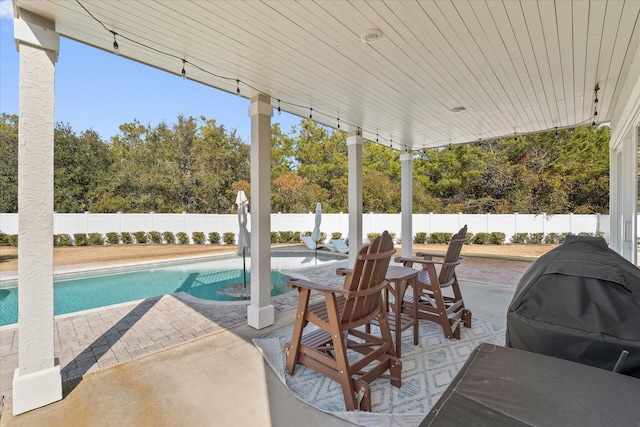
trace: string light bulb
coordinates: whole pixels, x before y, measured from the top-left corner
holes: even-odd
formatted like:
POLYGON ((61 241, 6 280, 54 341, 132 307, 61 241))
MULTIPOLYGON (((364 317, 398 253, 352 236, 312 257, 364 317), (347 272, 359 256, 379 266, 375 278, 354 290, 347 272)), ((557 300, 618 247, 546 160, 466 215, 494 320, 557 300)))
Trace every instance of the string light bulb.
POLYGON ((118 44, 116 38, 117 33, 115 31, 111 31, 111 34, 112 32, 114 38, 113 45, 113 53, 117 55, 120 55, 119 45, 118 44))
POLYGON ((337 118, 337 129, 340 129, 340 120, 341 119, 337 118))
POLYGON ((182 59, 183 64, 181 72, 181 77, 186 80, 186 69, 185 71, 186 60, 184 59, 182 59))
MULTIPOLYGON (((181 76, 186 79, 186 71, 185 66, 187 62, 186 59, 182 59, 170 52, 164 51, 135 39, 134 37, 123 36, 127 41, 136 45, 156 52, 163 55, 176 59, 181 59, 183 63, 181 72, 181 76)), ((109 30, 104 22, 97 18, 78 0, 77 1, 80 5, 91 18, 102 26, 102 28, 113 36, 113 50, 114 54, 119 54, 119 46, 117 42, 117 33, 113 30, 109 30)), ((195 68, 214 77, 228 81, 234 80, 231 76, 220 75, 209 70, 203 68, 192 62, 188 62, 195 68)), ((594 88, 595 95, 594 100, 596 107, 592 125, 596 127, 597 106, 599 101, 598 97, 599 85, 597 82, 594 88)), ((248 83, 242 82, 248 87, 258 93, 269 96, 267 93, 255 87, 248 83)), ((284 100, 283 102, 287 103, 292 106, 303 109, 307 107, 284 100)), ((240 79, 235 79, 237 84, 236 93, 240 96, 240 79)), ((281 114, 281 99, 278 99, 278 114, 281 114)), ((378 133, 376 133, 376 142, 380 142, 380 138, 378 133)), ((312 119, 313 108, 310 108, 310 114, 309 118, 312 119)), ((462 111, 464 108, 454 108, 454 110, 462 111)), ((517 141, 517 135, 514 131, 514 140, 517 141)), ((345 122, 350 126, 355 126, 348 121, 345 122)), ((393 141, 391 140, 390 147, 393 147, 393 141)), ((361 137, 360 129, 358 127, 358 133, 361 137)), ((477 141, 483 141, 480 136, 477 141)), ((383 143, 387 139, 382 137, 383 143)), ((321 115, 327 115, 323 112, 320 112, 321 115)), ((547 129, 549 132, 551 129, 547 129)))

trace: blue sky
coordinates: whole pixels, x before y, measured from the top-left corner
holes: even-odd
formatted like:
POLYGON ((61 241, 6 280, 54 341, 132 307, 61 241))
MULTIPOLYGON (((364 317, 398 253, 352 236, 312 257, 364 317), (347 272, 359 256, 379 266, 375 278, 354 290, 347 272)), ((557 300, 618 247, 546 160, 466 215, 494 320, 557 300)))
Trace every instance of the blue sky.
MULTIPOLYGON (((249 100, 229 94, 132 61, 61 37, 59 58, 56 65, 55 118, 56 122, 68 123, 76 133, 89 129, 97 131, 103 139, 107 140, 119 132, 118 126, 136 119, 144 124, 154 126, 163 121, 169 124, 175 123, 179 114, 198 118, 203 115, 208 119, 214 119, 228 130, 237 129, 239 135, 246 143, 250 142, 250 119, 248 115, 249 100)), ((0 112, 18 114, 18 82, 19 60, 14 41, 12 7, 10 0, 0 0, 0 112)), ((284 113, 280 115, 274 114, 272 121, 280 123, 283 131, 288 132, 292 126, 299 124, 300 118, 284 113)))

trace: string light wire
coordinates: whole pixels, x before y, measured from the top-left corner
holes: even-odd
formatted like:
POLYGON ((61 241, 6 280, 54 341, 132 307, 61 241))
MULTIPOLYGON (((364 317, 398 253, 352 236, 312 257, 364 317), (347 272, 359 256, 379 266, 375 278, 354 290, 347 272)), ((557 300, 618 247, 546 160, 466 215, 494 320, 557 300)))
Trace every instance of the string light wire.
MULTIPOLYGON (((117 48, 119 54, 119 47, 116 38, 116 34, 121 39, 145 48, 162 55, 183 61, 183 69, 181 74, 186 78, 186 71, 184 67, 188 64, 192 67, 212 77, 222 80, 236 83, 236 94, 240 96, 240 83, 259 94, 271 97, 268 93, 236 77, 231 77, 215 73, 187 60, 180 56, 159 49, 107 28, 105 24, 88 10, 79 0, 75 0, 78 5, 94 20, 102 26, 104 30, 114 36, 114 54, 117 48)), ((340 122, 351 127, 357 127, 359 136, 364 136, 365 132, 371 135, 376 135, 376 142, 380 144, 380 139, 384 142, 389 142, 389 146, 393 149, 393 140, 385 138, 376 133, 360 129, 360 127, 343 119, 338 119, 338 128, 340 128, 340 122)), ((281 103, 298 109, 310 109, 309 119, 311 119, 314 109, 310 107, 281 99, 277 99, 278 103, 278 113, 281 114, 281 103)), ((336 116, 315 109, 316 113, 329 119, 336 116)), ((597 116, 597 92, 600 88, 596 82, 595 96, 596 95, 594 102, 596 106, 594 117, 597 116)), ((592 119, 590 118, 569 127, 577 127, 588 122, 592 119)), ((505 137, 487 138, 487 140, 504 138, 505 137)), ((550 129, 529 133, 552 131, 550 129)), ((431 148, 440 148, 447 145, 441 145, 443 146, 431 148)), ((595 118, 593 124, 595 127, 595 118)), ((478 141, 482 141, 481 137, 478 141)), ((520 134, 525 136, 525 133, 520 134)))

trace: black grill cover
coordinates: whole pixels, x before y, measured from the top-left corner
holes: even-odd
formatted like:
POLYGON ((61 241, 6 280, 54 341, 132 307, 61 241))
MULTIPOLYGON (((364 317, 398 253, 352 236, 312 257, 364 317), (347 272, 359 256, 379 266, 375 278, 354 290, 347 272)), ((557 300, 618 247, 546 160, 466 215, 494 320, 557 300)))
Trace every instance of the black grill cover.
POLYGON ((592 237, 568 236, 563 244, 538 259, 520 280, 507 314, 506 346, 565 359, 610 370, 614 367, 622 350, 629 350, 629 355, 619 372, 640 378, 640 270, 608 247, 604 239, 592 237))

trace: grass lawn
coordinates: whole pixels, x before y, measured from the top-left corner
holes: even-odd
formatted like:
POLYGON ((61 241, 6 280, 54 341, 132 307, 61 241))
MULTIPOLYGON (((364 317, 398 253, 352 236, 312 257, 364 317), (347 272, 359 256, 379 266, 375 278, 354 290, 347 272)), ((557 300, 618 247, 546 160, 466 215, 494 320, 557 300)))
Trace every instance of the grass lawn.
MULTIPOLYGON (((237 247, 229 245, 178 245, 135 244, 131 245, 116 245, 73 247, 60 247, 54 248, 54 266, 140 261, 221 253, 235 251, 237 247)), ((461 255, 527 260, 533 260, 557 246, 545 244, 535 245, 513 244, 503 245, 464 245, 461 255)), ((0 271, 6 271, 18 270, 18 251, 16 247, 0 247, 0 271)), ((416 244, 412 246, 415 251, 446 252, 447 244, 416 244)), ((400 255, 400 246, 397 246, 397 254, 400 255)))

